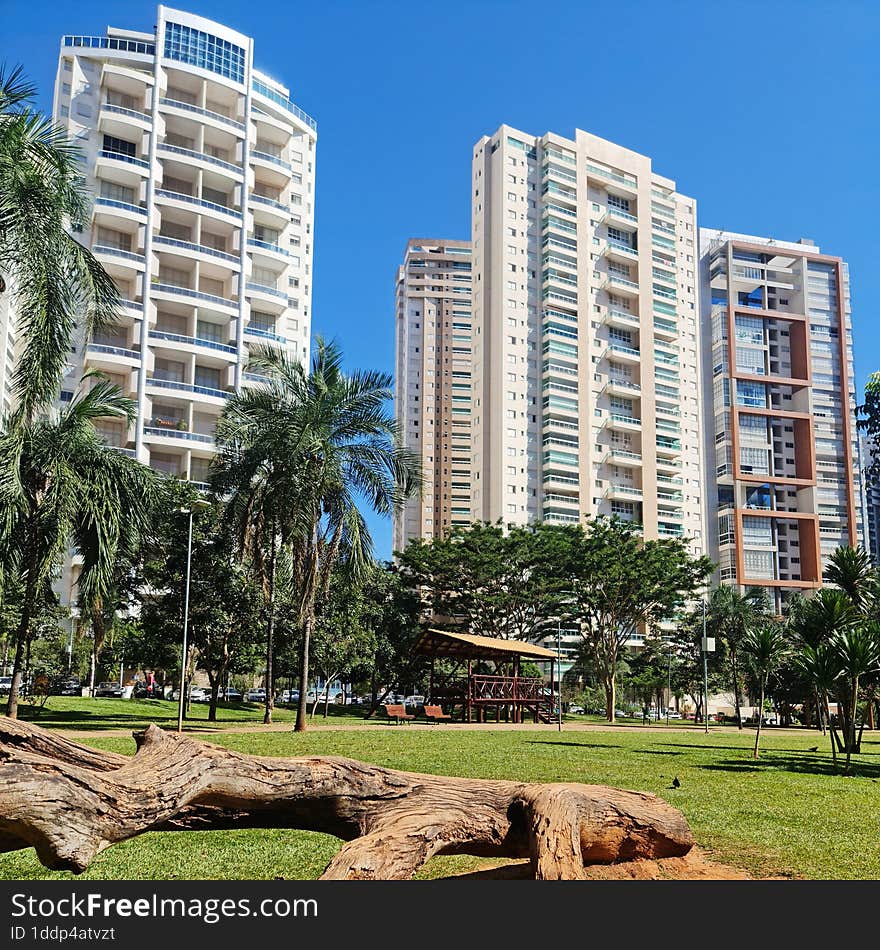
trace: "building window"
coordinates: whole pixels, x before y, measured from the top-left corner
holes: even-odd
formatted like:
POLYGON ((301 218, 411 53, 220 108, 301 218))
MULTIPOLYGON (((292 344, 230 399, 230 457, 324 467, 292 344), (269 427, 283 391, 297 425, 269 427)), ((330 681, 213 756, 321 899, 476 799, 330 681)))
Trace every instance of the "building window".
POLYGON ((185 25, 167 22, 165 34, 165 57, 214 72, 239 83, 244 83, 245 53, 244 49, 220 38, 185 25))

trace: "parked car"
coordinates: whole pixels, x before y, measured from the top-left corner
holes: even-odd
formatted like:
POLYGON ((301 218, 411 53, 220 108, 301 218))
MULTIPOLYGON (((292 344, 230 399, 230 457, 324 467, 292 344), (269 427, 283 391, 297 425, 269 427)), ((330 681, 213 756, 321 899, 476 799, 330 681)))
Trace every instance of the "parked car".
POLYGON ((254 688, 247 690, 244 697, 246 702, 259 703, 265 702, 266 698, 266 690, 263 688, 254 688))
POLYGON ((568 706, 568 712, 572 714, 584 714, 585 712, 584 707, 576 704, 568 706))
POLYGON ((123 694, 123 687, 117 682, 106 681, 98 684, 94 692, 94 697, 100 697, 121 698, 123 694))
POLYGON ((425 702, 425 695, 410 695, 404 699, 404 706, 408 708, 417 709, 423 709, 425 702))
POLYGON ((210 697, 211 695, 210 690, 199 687, 192 687, 190 691, 190 702, 210 702, 210 697))
POLYGON ((298 702, 300 693, 298 689, 285 689, 278 694, 276 698, 276 702, 283 705, 290 705, 298 702))
POLYGON ((666 714, 668 719, 681 719, 683 715, 677 711, 671 710, 666 714))
POLYGON ((240 702, 243 698, 242 692, 234 688, 231 687, 227 688, 221 688, 218 695, 221 700, 228 701, 233 701, 240 702))
POLYGON ((81 685, 79 679, 72 677, 65 677, 60 679, 55 680, 50 687, 50 695, 73 696, 81 696, 81 685))

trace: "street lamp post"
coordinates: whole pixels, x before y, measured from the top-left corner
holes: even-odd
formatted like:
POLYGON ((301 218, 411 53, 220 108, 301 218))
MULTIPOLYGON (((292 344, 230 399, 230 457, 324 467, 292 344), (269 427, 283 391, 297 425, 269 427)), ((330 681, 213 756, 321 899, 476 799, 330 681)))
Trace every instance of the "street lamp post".
POLYGON ((562 731, 562 707, 561 690, 562 682, 561 659, 561 620, 558 620, 557 625, 557 673, 559 685, 557 698, 558 704, 558 731, 562 731))
POLYGON ((186 676, 187 668, 189 603, 190 595, 193 518, 195 510, 210 507, 209 503, 202 499, 196 499, 189 508, 181 509, 181 513, 188 513, 188 533, 185 590, 180 684, 177 732, 181 734, 182 730, 186 696, 186 676))
POLYGON ((672 663, 672 659, 673 649, 671 644, 668 644, 668 683, 666 709, 666 725, 669 726, 669 707, 671 700, 671 685, 672 663))
POLYGON ((706 601, 702 599, 702 638, 703 668, 704 694, 704 731, 707 735, 709 731, 708 692, 707 663, 708 643, 706 632, 706 601))

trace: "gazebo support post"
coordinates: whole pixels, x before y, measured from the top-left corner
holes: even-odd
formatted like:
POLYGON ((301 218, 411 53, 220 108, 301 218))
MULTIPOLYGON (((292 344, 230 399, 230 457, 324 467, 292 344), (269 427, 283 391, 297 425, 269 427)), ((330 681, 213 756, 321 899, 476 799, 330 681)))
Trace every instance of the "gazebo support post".
POLYGON ((472 720, 472 659, 468 657, 467 672, 467 710, 466 719, 469 724, 472 720))

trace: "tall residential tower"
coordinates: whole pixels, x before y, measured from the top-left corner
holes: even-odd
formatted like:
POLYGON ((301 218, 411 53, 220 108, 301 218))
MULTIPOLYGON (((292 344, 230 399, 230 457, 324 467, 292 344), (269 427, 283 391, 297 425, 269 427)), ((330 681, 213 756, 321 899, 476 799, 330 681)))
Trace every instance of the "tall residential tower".
POLYGON ((468 241, 421 239, 409 241, 396 281, 396 417, 404 433, 405 445, 422 456, 424 479, 422 496, 408 501, 404 511, 394 518, 393 549, 398 552, 413 536, 428 539, 441 535, 453 526, 470 524, 477 516, 472 504, 473 485, 471 463, 472 370, 471 247, 468 241))
POLYGON ((692 552, 703 553, 703 481, 700 446, 700 382, 695 201, 677 192, 674 182, 655 173, 650 158, 577 129, 573 141, 550 133, 538 138, 506 126, 474 146, 472 171, 474 287, 474 517, 520 524, 536 520, 575 523, 587 515, 611 514, 643 524, 646 538, 685 536, 693 538, 692 552))
POLYGON ((214 449, 214 425, 227 397, 249 381, 244 369, 251 343, 282 347, 296 359, 306 360, 309 346, 316 123, 290 100, 288 89, 254 69, 254 40, 207 19, 159 6, 154 33, 109 29, 106 36, 66 36, 62 39, 55 91, 55 118, 84 151, 84 172, 95 199, 89 242, 97 258, 114 277, 125 301, 122 323, 111 333, 79 342, 61 398, 67 399, 84 371, 98 368, 138 401, 138 422, 129 430, 114 422, 101 425, 106 439, 159 470, 203 484, 214 449))
POLYGON ((855 397, 848 269, 842 259, 824 254, 810 241, 786 242, 701 228, 700 239, 704 360, 707 367, 704 381, 707 502, 712 513, 709 554, 719 563, 721 582, 767 589, 778 611, 791 593, 820 587, 824 562, 838 545, 868 545, 863 509, 859 446, 855 420, 855 397))

